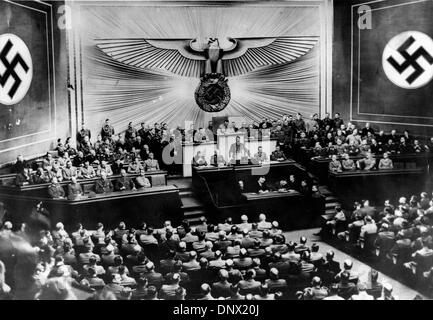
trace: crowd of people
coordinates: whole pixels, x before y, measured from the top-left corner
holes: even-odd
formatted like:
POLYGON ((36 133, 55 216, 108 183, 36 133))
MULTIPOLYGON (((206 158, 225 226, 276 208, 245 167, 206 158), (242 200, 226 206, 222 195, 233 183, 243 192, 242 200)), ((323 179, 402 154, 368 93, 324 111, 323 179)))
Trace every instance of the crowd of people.
MULTIPOLYGON (((291 157, 298 160, 301 153, 307 151, 310 157, 332 157, 331 170, 336 171, 377 168, 381 169, 392 168, 393 164, 388 155, 419 153, 433 150, 433 137, 426 144, 411 136, 407 130, 401 135, 394 130, 387 134, 382 130, 377 133, 367 122, 362 129, 350 122, 346 125, 337 112, 332 119, 328 113, 322 120, 317 114, 306 120, 298 113, 295 117, 286 114, 276 120, 263 119, 259 122, 243 123, 239 126, 226 120, 215 132, 211 121, 207 128, 196 128, 192 124, 190 129, 170 128, 167 123, 156 123, 152 126, 141 123, 138 130, 130 123, 124 132, 116 133, 108 118, 94 140, 91 132, 83 125, 77 133, 75 147, 70 136, 64 141, 60 137, 55 148, 56 157, 49 151, 42 162, 27 163, 20 155, 12 168, 17 174, 16 184, 48 183, 55 176, 58 181, 69 180, 75 175, 78 179, 97 176, 104 170, 109 177, 112 173, 119 174, 122 168, 129 173, 139 173, 142 168, 147 171, 163 169, 175 173, 179 164, 163 160, 164 149, 171 160, 182 153, 182 143, 189 142, 197 143, 214 141, 217 134, 238 133, 248 139, 276 139, 276 149, 269 155, 259 149, 250 155, 248 149, 248 157, 254 162, 260 163, 271 160, 281 161, 291 157), (383 159, 376 163, 375 155, 383 155, 383 159), (353 156, 364 156, 364 159, 353 160, 353 156)), ((215 150, 215 154, 206 159, 199 152, 194 156, 193 165, 199 166, 208 165, 224 165, 230 162, 215 150)), ((243 153, 243 144, 237 141, 230 152, 234 160, 241 160, 243 153)))
POLYGON ((432 195, 423 192, 418 196, 412 195, 409 200, 405 197, 400 197, 397 204, 393 205, 390 200, 386 200, 380 209, 371 206, 368 200, 354 203, 353 211, 345 211, 340 207, 336 207, 336 213, 333 217, 326 221, 318 235, 324 238, 334 238, 351 243, 369 257, 376 257, 380 263, 389 263, 397 273, 417 287, 433 295, 433 206, 432 195))
POLYGON ((68 233, 61 222, 56 224, 54 230, 39 229, 36 237, 31 238, 24 223, 16 230, 8 220, 3 223, 0 233, 0 245, 6 242, 15 243, 15 259, 2 252, 0 266, 0 299, 68 299, 177 300, 188 299, 211 300, 215 299, 240 300, 270 300, 287 299, 340 300, 348 299, 359 300, 381 299, 390 300, 395 299, 391 285, 380 281, 377 271, 372 270, 368 282, 361 282, 351 260, 340 262, 335 260, 333 251, 322 253, 317 243, 309 244, 307 237, 301 237, 298 243, 287 241, 277 221, 267 221, 265 214, 260 214, 259 221, 251 223, 245 214, 237 224, 230 218, 216 225, 208 224, 203 216, 197 226, 192 228, 187 221, 174 228, 168 220, 161 229, 155 229, 145 223, 135 228, 122 222, 113 230, 106 229, 102 223, 97 223, 93 230, 87 230, 80 224, 68 233))
MULTIPOLYGON (((251 224, 244 215, 240 224, 235 224, 230 219, 218 225, 208 225, 204 218, 198 227, 190 227, 187 222, 175 228, 168 223, 161 229, 154 229, 144 223, 136 229, 122 223, 114 230, 105 230, 103 224, 98 224, 95 231, 87 231, 81 226, 69 234, 60 222, 54 230, 41 230, 37 242, 31 241, 29 249, 36 257, 36 262, 19 274, 7 260, 0 264, 0 297, 20 299, 76 298, 73 288, 88 292, 92 299, 293 299, 394 299, 390 284, 380 285, 375 270, 371 274, 371 284, 359 283, 350 261, 346 261, 341 269, 340 263, 333 260, 333 252, 320 253, 317 244, 307 246, 307 239, 302 237, 299 244, 287 242, 276 222, 269 223, 262 214, 260 221, 251 224), (18 278, 10 275, 23 275, 18 278)), ((47 191, 52 198, 73 198, 84 193, 78 180, 97 177, 94 191, 98 193, 151 187, 145 172, 173 168, 161 161, 164 147, 171 147, 170 156, 180 152, 182 143, 188 142, 201 143, 215 140, 216 135, 210 122, 208 128, 170 129, 165 122, 150 127, 141 122, 139 131, 130 123, 126 131, 116 134, 108 118, 94 141, 84 125, 77 134, 75 147, 71 142, 71 138, 59 139, 55 149, 57 156, 49 152, 40 164, 32 165, 19 156, 14 166, 17 185, 21 185, 51 182, 47 191), (71 181, 65 191, 59 181, 71 181), (138 174, 137 178, 128 177, 128 173, 138 174), (107 178, 113 175, 117 175, 115 181, 107 178)), ((388 135, 382 131, 376 132, 368 123, 361 129, 350 123, 346 125, 337 112, 332 120, 328 113, 322 120, 316 115, 305 121, 300 113, 293 117, 285 114, 278 120, 265 120, 239 127, 226 121, 217 129, 217 134, 234 133, 244 134, 250 139, 263 139, 268 137, 277 141, 277 147, 269 157, 260 148, 252 159, 260 163, 269 159, 279 161, 298 156, 301 151, 309 151, 312 156, 330 157, 329 170, 337 172, 352 170, 390 169, 394 165, 388 155, 430 152, 433 148, 433 137, 428 143, 422 143, 405 131, 401 137, 394 129, 388 135), (384 154, 378 164, 375 156, 384 154), (353 155, 365 157, 354 161, 353 155)), ((366 201, 355 205, 355 211, 348 213, 337 207, 336 215, 325 223, 320 234, 348 240, 393 261, 398 260, 404 269, 433 288, 433 256, 431 220, 433 204, 425 192, 419 197, 401 198, 396 208, 387 201, 383 210, 379 212, 366 201)), ((295 187, 292 179, 278 181, 275 186, 268 185, 265 177, 259 177, 255 192, 298 190, 320 196, 317 184, 310 190, 305 180, 295 187)), ((17 241, 27 241, 25 223, 15 232, 11 223, 3 220, 0 241, 11 237, 17 241)), ((214 165, 227 164, 226 160, 217 152, 209 159, 214 165)), ((199 153, 193 160, 193 166, 208 165, 199 153)), ((243 190, 243 182, 239 180, 239 189, 243 190)), ((234 154, 239 153, 235 145, 234 154)))

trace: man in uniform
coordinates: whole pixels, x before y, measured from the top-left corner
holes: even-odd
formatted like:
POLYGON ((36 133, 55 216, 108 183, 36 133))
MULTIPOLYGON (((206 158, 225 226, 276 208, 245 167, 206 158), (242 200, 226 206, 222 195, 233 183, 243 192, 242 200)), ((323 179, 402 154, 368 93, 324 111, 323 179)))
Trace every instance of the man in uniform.
POLYGON ((57 177, 54 176, 51 181, 52 181, 51 185, 49 186, 48 187, 48 192, 49 196, 53 199, 60 199, 64 198, 65 194, 64 190, 60 184, 58 182, 57 177))
POLYGON ((105 140, 107 138, 111 140, 112 135, 116 134, 115 133, 114 127, 110 125, 110 120, 108 119, 106 119, 104 124, 101 130, 101 134, 102 140, 105 140))
POLYGON ((382 158, 379 162, 379 169, 393 169, 393 162, 389 157, 388 153, 386 151, 383 155, 383 160, 382 158))
POLYGON ((266 162, 268 159, 267 155, 263 150, 262 146, 259 146, 258 148, 258 152, 254 154, 254 156, 253 158, 255 163, 257 163, 261 164, 262 162, 266 162))
POLYGON ((79 196, 83 194, 83 191, 81 185, 77 182, 77 178, 76 176, 72 176, 71 178, 71 182, 68 186, 68 199, 75 199, 79 196))
POLYGON ((137 188, 147 188, 151 187, 151 185, 149 179, 145 177, 145 170, 143 169, 140 170, 140 174, 135 180, 135 184, 137 188))
POLYGON ((131 178, 127 177, 126 170, 124 169, 122 169, 120 173, 121 175, 121 177, 115 181, 115 189, 116 191, 131 190, 136 190, 135 186, 131 178))
POLYGON ((29 169, 27 168, 23 168, 23 170, 19 173, 17 175, 15 181, 16 185, 19 186, 31 184, 33 183, 33 180, 30 174, 29 173, 29 169))
POLYGON ((112 182, 108 179, 107 180, 107 175, 105 171, 102 171, 101 173, 101 177, 95 183, 95 192, 100 194, 105 193, 112 192, 113 190, 113 186, 112 182))
POLYGON ((332 172, 342 172, 342 166, 340 162, 340 161, 337 160, 337 155, 332 155, 331 162, 329 164, 329 171, 332 172))
POLYGON ((352 171, 356 170, 356 166, 355 162, 351 159, 348 153, 346 153, 343 155, 344 159, 342 161, 342 169, 346 171, 352 171))
POLYGON ((76 168, 72 166, 72 163, 69 159, 66 163, 66 165, 62 170, 63 180, 71 180, 73 176, 76 176, 77 172, 76 168))
POLYGON ((374 168, 376 164, 376 158, 375 160, 370 152, 368 153, 367 153, 365 158, 357 161, 357 167, 361 170, 369 171, 373 169, 375 169, 374 168))
POLYGON ((90 165, 89 161, 86 161, 84 165, 81 169, 79 175, 80 178, 84 178, 87 179, 92 178, 96 176, 94 168, 90 165))
POLYGON ((154 155, 151 151, 151 153, 149 153, 149 159, 148 159, 145 161, 146 171, 155 171, 160 170, 160 169, 159 165, 158 160, 154 159, 154 155))
POLYGON ((276 145, 276 147, 275 151, 273 151, 270 157, 271 161, 283 161, 287 159, 287 158, 282 150, 281 151, 280 145, 276 145))
POLYGON ((77 132, 77 139, 76 139, 78 144, 81 145, 81 144, 84 140, 87 135, 88 139, 92 138, 91 137, 91 131, 85 127, 85 126, 84 122, 81 127, 81 130, 77 132))

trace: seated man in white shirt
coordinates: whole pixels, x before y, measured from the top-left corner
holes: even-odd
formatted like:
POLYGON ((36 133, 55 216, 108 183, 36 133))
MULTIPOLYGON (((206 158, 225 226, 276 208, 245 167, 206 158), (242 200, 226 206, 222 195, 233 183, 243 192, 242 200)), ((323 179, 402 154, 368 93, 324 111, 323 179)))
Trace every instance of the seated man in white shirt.
POLYGON ((367 153, 366 157, 363 159, 357 161, 357 165, 358 169, 368 171, 373 170, 376 164, 376 160, 371 153, 367 153))
POLYGON ((383 155, 383 160, 382 158, 379 162, 379 166, 378 166, 380 170, 387 169, 393 169, 393 162, 389 157, 388 153, 386 151, 383 155))
POLYGON ((260 163, 258 164, 268 161, 268 157, 264 151, 263 153, 263 149, 262 146, 259 146, 258 148, 258 152, 254 154, 253 161, 255 163, 260 163))

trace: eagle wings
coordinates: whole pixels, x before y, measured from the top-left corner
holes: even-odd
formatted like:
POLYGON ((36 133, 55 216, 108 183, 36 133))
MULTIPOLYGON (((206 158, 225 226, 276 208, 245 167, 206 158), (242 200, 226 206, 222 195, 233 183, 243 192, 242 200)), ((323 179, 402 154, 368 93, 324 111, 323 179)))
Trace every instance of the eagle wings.
MULTIPOLYGON (((206 57, 203 52, 208 44, 207 39, 137 39, 96 39, 96 46, 100 51, 118 62, 137 68, 163 70, 182 76, 201 78, 205 69, 206 57)), ((254 70, 260 67, 291 62, 308 53, 318 41, 318 37, 279 37, 219 39, 219 46, 222 51, 221 60, 224 74, 229 77, 238 76, 254 70)))

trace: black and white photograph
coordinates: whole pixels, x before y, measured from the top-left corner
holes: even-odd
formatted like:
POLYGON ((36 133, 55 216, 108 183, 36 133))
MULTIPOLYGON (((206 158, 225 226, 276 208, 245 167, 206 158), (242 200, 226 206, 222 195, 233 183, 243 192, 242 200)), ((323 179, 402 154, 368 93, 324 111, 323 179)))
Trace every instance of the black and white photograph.
POLYGON ((269 312, 288 307, 281 303, 265 303, 261 300, 291 300, 293 304, 308 300, 433 300, 433 62, 433 0, 298 0, 276 1, 229 0, 0 0, 0 300, 95 300, 121 300, 158 310, 165 319, 189 318, 272 319, 269 312))

